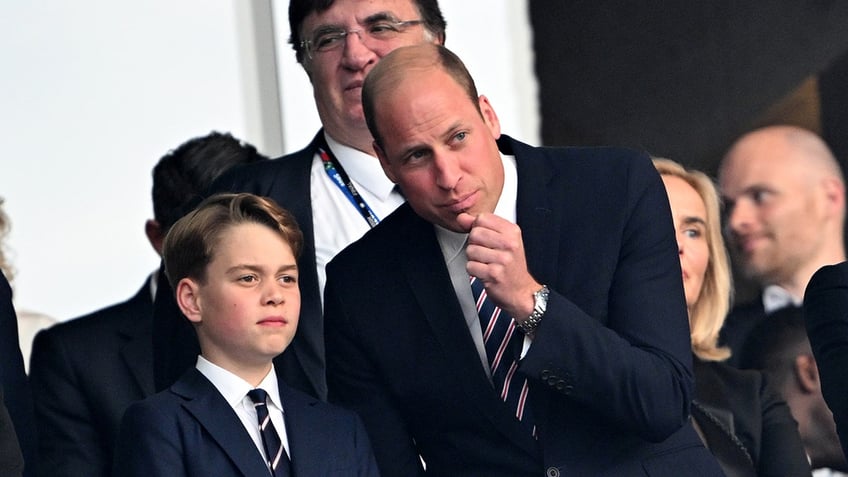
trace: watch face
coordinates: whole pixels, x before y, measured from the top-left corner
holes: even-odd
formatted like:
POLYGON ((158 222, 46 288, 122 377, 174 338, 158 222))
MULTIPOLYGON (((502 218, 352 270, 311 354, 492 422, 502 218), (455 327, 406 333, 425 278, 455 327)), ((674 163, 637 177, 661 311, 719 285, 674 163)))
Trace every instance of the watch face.
POLYGON ((543 288, 536 292, 534 294, 535 301, 534 306, 534 311, 539 311, 537 312, 543 313, 545 310, 549 294, 549 289, 544 285, 543 288))
POLYGON ((543 285, 543 288, 534 293, 534 309, 530 316, 522 322, 518 324, 519 328, 526 334, 532 334, 538 326, 541 321, 546 309, 549 292, 547 287, 543 285))

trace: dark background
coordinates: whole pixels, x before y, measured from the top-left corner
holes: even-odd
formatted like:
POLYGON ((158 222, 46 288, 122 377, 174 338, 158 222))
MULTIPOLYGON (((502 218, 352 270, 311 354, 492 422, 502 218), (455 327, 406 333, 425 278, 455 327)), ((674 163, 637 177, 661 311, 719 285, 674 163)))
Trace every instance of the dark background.
MULTIPOLYGON (((808 128, 825 138, 845 171, 848 161, 848 2, 836 0, 705 1, 677 0, 651 1, 601 0, 530 0, 530 16, 534 33, 535 68, 538 79, 544 145, 614 145, 631 147, 668 158, 715 176, 719 160, 735 139, 749 130, 772 124, 792 124, 808 128)), ((736 274, 737 302, 746 302, 758 295, 757 287, 736 274)))
POLYGON ((718 160, 734 138, 757 126, 783 122, 804 126, 823 135, 843 163, 848 155, 848 26, 848 1, 797 0, 741 1, 715 0, 704 2, 673 0, 653 1, 595 0, 590 1, 530 0, 542 121, 542 141, 548 145, 591 145, 606 144, 630 146, 713 173, 718 160))

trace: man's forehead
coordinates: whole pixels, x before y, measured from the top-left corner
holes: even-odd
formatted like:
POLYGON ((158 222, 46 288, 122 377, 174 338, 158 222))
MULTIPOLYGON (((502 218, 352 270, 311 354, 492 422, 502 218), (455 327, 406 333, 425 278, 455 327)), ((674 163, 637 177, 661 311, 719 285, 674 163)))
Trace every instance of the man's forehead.
POLYGON ((811 192, 812 188, 808 176, 801 172, 777 166, 765 168, 758 171, 748 171, 747 173, 729 176, 720 181, 720 194, 727 200, 735 200, 744 195, 750 195, 762 191, 769 191, 790 196, 802 196, 811 192))
POLYGON ((781 170, 781 167, 763 167, 763 164, 756 164, 746 161, 742 164, 739 164, 735 167, 727 168, 722 171, 719 179, 719 186, 722 194, 729 197, 733 197, 756 190, 771 189, 780 188, 782 184, 788 180, 788 171, 781 170))
MULTIPOLYGON (((419 64, 413 67, 401 66, 397 68, 406 68, 403 74, 399 74, 396 81, 387 82, 373 100, 378 119, 382 116, 400 118, 417 130, 421 130, 438 125, 444 135, 468 123, 468 116, 472 114, 475 119, 479 115, 463 89, 445 72, 437 66, 424 70, 419 64)), ((390 121, 384 118, 384 122, 390 121)))
POLYGON ((417 8, 413 0, 336 0, 330 8, 321 12, 313 12, 304 19, 304 27, 308 28, 320 25, 335 25, 362 24, 374 19, 390 18, 397 20, 418 19, 417 8))
POLYGON ((720 173, 728 173, 758 176, 767 176, 772 173, 779 174, 784 170, 788 174, 793 174, 793 170, 806 164, 806 155, 793 144, 787 141, 783 135, 765 132, 751 134, 737 143, 722 163, 720 173))
POLYGON ((788 156, 784 151, 762 149, 752 150, 737 150, 730 156, 726 158, 719 171, 719 179, 722 184, 728 183, 749 183, 757 181, 769 182, 787 180, 797 173, 796 168, 797 160, 788 156))

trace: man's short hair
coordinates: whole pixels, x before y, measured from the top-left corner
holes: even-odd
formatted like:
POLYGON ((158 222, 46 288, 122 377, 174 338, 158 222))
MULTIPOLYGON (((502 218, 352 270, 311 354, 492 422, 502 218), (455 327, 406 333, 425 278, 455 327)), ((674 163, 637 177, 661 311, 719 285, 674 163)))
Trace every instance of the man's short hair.
POLYGON ((409 74, 408 69, 426 69, 439 68, 447 74, 465 91, 467 96, 482 117, 478 99, 479 95, 474 80, 464 64, 458 56, 441 44, 428 44, 401 47, 395 50, 378 63, 368 74, 362 89, 362 102, 364 114, 368 128, 377 144, 383 147, 382 140, 378 130, 376 120, 375 101, 382 91, 392 88, 398 84, 409 74))
POLYGON ((177 283, 184 278, 191 278, 204 284, 206 277, 206 268, 213 258, 223 232, 233 226, 248 223, 254 223, 264 225, 278 234, 290 246, 295 258, 299 256, 303 242, 303 235, 293 215, 279 206, 271 199, 247 193, 224 193, 214 195, 203 201, 198 207, 175 223, 165 238, 163 246, 163 258, 166 276, 175 289, 177 283))
POLYGON ((235 166, 269 159, 257 151, 255 147, 236 138, 227 133, 213 132, 203 136, 190 139, 163 156, 153 169, 153 184, 152 193, 154 216, 164 233, 183 215, 201 200, 206 191, 220 174, 235 166))
MULTIPOLYGON (((301 43, 303 39, 302 25, 306 17, 314 12, 321 13, 327 10, 334 4, 336 0, 291 0, 288 9, 291 36, 290 34, 289 42, 295 51, 297 63, 303 63, 305 53, 301 43)), ((444 42, 446 24, 437 0, 411 0, 417 8, 427 30, 437 38, 444 42)), ((410 19, 399 19, 405 21, 410 19)))

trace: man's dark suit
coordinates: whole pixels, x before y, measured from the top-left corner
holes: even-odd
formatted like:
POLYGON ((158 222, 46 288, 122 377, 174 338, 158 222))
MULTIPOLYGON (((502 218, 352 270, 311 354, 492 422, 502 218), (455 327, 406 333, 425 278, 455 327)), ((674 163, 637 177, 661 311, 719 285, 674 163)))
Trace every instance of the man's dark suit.
MULTIPOLYGON (((127 411, 123 422, 116 452, 114 475, 146 477, 157 476, 175 477, 184 476, 239 476, 250 477, 270 475, 265 462, 237 415, 211 382, 195 369, 191 369, 169 389, 141 402, 133 404, 127 411)), ((367 434, 359 418, 353 413, 317 400, 280 382, 279 386, 293 472, 295 476, 369 477, 378 475, 367 434)))
MULTIPOLYGON (((274 361, 278 373, 290 386, 322 399, 326 398, 326 391, 322 309, 316 263, 311 196, 310 172, 319 137, 324 134, 322 129, 304 150, 270 161, 262 161, 238 167, 224 173, 213 185, 210 192, 247 192, 271 198, 294 215, 304 235, 303 248, 298 260, 301 301, 300 319, 297 332, 290 347, 274 361)), ((194 364, 199 348, 194 330, 180 312, 169 287, 161 286, 156 298, 154 324, 154 357, 156 390, 165 389, 194 364)))
POLYGON ((151 342, 152 320, 152 298, 149 280, 130 300, 38 332, 33 345, 30 377, 34 393, 40 457, 39 474, 46 476, 109 476, 115 443, 123 413, 130 404, 153 393, 153 377, 151 342))
POLYGON ((4 391, 4 402, 15 428, 19 444, 25 463, 24 476, 34 476, 34 464, 37 460, 37 447, 31 391, 24 368, 24 364, 19 345, 17 318, 12 302, 12 290, 5 276, 0 271, 0 386, 4 391))
POLYGON ((539 436, 536 442, 491 388, 457 299, 432 225, 417 216, 407 204, 330 262, 324 300, 329 400, 358 411, 366 423, 383 477, 406 477, 419 474, 418 453, 426 461, 427 475, 449 476, 628 475, 723 475, 688 422, 693 383, 688 324, 675 238, 664 186, 648 158, 621 149, 536 149, 503 136, 498 140, 502 153, 515 155, 518 173, 517 222, 521 226, 528 267, 535 278, 552 289, 545 314, 519 370, 531 380, 531 404, 539 436))
POLYGON ((806 289, 804 304, 805 320, 808 336, 820 375, 822 394, 828 406, 833 413, 843 451, 848 455, 848 374, 846 370, 848 366, 848 261, 835 265, 824 266, 813 275, 806 289))
MULTIPOLYGON (((798 427, 786 403, 776 390, 767 385, 762 372, 752 370, 739 370, 722 363, 701 361, 695 357, 694 372, 696 382, 695 406, 709 413, 709 418, 719 421, 725 433, 723 437, 727 444, 733 444, 734 437, 743 445, 751 460, 750 474, 739 474, 767 477, 811 476, 811 470, 798 431, 798 427)), ((721 452, 722 446, 709 443, 713 454, 721 452)))
POLYGON ((0 475, 11 477, 18 477, 22 476, 24 465, 23 458, 12 421, 3 401, 4 400, 2 388, 0 385, 0 475))

